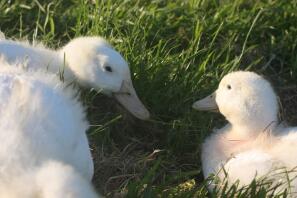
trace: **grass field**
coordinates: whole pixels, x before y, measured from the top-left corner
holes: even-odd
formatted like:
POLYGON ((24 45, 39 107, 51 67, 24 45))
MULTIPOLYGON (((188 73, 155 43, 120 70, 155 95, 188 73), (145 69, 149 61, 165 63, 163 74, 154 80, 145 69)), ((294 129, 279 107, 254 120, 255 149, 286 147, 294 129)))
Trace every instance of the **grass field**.
MULTIPOLYGON (((217 114, 196 112, 191 108, 192 102, 212 92, 226 73, 239 69, 255 71, 266 76, 272 81, 283 102, 283 117, 291 123, 296 123, 297 102, 297 1, 251 0, 129 0, 32 0, 0 0, 0 29, 7 37, 41 41, 48 46, 58 48, 74 37, 85 35, 99 35, 106 38, 127 60, 132 71, 134 84, 139 96, 153 115, 149 121, 140 121, 132 117, 117 105, 112 99, 88 90, 82 91, 82 99, 88 108, 88 116, 92 126, 88 132, 94 155, 96 169, 94 184, 99 193, 111 197, 121 196, 132 197, 215 197, 220 195, 207 193, 200 168, 200 146, 206 136, 210 134, 212 128, 222 126, 224 122, 223 118, 217 114)), ((242 197, 265 197, 267 190, 256 188, 254 184, 242 197)), ((233 191, 224 191, 221 197, 236 197, 233 191)))

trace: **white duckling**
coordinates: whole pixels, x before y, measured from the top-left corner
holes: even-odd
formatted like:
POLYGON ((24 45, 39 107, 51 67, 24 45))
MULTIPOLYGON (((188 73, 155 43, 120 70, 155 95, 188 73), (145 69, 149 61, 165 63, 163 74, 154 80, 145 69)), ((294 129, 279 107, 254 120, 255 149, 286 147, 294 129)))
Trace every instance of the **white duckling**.
MULTIPOLYGON (((77 93, 71 88, 60 82, 56 75, 48 73, 44 71, 35 72, 25 71, 18 66, 14 65, 10 65, 1 60, 0 61, 0 137, 2 140, 0 147, 0 184, 6 188, 0 188, 0 193, 10 193, 4 189, 9 189, 15 185, 19 186, 20 183, 15 182, 29 177, 32 181, 33 189, 39 189, 35 186, 41 185, 40 191, 49 191, 45 194, 56 192, 61 192, 55 196, 41 196, 44 197, 66 197, 61 195, 64 192, 75 193, 81 190, 90 192, 90 196, 68 195, 72 198, 79 197, 94 197, 89 182, 93 175, 93 163, 86 134, 86 131, 89 127, 83 107, 76 97, 77 93), (43 184, 41 182, 40 177, 44 179, 43 184)), ((24 184, 31 185, 31 182, 24 184)))
POLYGON ((50 72, 58 74, 62 73, 64 80, 69 83, 75 81, 79 84, 86 87, 95 89, 108 95, 112 95, 129 111, 138 118, 144 120, 149 118, 149 113, 139 99, 134 89, 130 75, 130 71, 127 63, 122 56, 109 45, 106 40, 100 37, 80 37, 71 41, 61 49, 57 50, 52 50, 40 45, 31 45, 28 43, 2 39, 0 39, 0 55, 4 56, 9 63, 20 62, 26 62, 28 70, 34 70, 42 68, 50 72))
MULTIPOLYGON (((255 177, 259 178, 268 174, 272 171, 283 167, 291 169, 297 166, 297 157, 292 157, 297 151, 296 145, 297 135, 297 128, 285 128, 279 125, 278 116, 278 104, 277 97, 269 82, 260 76, 252 72, 237 71, 226 75, 221 81, 217 90, 211 95, 194 103, 193 108, 199 110, 206 110, 219 111, 229 122, 226 126, 216 131, 209 137, 205 141, 202 146, 202 167, 204 176, 207 177, 213 174, 218 175, 221 179, 226 176, 223 172, 227 172, 227 179, 232 183, 239 180, 241 185, 249 185, 255 177)), ((297 184, 294 180, 292 187, 297 191, 297 184)))

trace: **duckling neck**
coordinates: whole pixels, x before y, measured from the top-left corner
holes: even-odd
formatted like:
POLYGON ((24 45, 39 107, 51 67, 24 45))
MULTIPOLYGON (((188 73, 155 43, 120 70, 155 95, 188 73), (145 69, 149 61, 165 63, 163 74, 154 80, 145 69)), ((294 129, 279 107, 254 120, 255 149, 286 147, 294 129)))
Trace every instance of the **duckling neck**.
POLYGON ((71 82, 75 80, 75 76, 74 74, 65 60, 64 56, 59 53, 59 51, 45 50, 47 51, 41 51, 40 55, 46 64, 43 64, 43 67, 46 67, 47 70, 53 73, 55 73, 61 76, 62 79, 66 82, 71 82))
POLYGON ((39 48, 40 49, 36 49, 39 50, 38 58, 44 62, 39 63, 38 61, 34 60, 33 61, 37 63, 36 67, 44 67, 46 70, 56 74, 59 75, 64 82, 71 82, 75 79, 75 75, 74 74, 65 60, 64 56, 59 53, 61 52, 55 50, 39 48))
POLYGON ((64 62, 63 55, 61 58, 59 51, 52 50, 40 45, 41 46, 32 46, 26 43, 10 41, 5 40, 0 42, 0 54, 5 55, 5 59, 9 62, 13 63, 18 62, 24 63, 27 67, 29 69, 37 70, 41 69, 45 69, 50 72, 55 73, 64 72, 64 79, 73 79, 74 75, 70 68, 64 62))
POLYGON ((247 140, 252 139, 256 137, 260 134, 264 132, 268 132, 273 130, 277 125, 278 121, 277 120, 273 120, 269 122, 252 123, 242 124, 232 124, 231 122, 231 128, 229 136, 230 136, 233 138, 240 140, 247 140))
POLYGON ((72 82, 76 80, 76 76, 74 72, 72 70, 67 61, 65 57, 65 54, 60 51, 56 51, 55 54, 56 58, 54 59, 57 60, 57 64, 58 63, 55 69, 57 71, 62 75, 64 81, 68 82, 72 82))
MULTIPOLYGON (((53 50, 45 48, 34 48, 39 51, 38 56, 39 59, 43 61, 43 63, 39 63, 40 64, 36 67, 40 67, 41 64, 42 67, 46 67, 47 70, 53 73, 55 73, 61 76, 62 79, 66 82, 71 82, 75 80, 75 75, 65 60, 64 54, 62 54, 61 55, 60 50, 53 50)), ((38 61, 33 61, 36 62, 38 63, 38 61)))

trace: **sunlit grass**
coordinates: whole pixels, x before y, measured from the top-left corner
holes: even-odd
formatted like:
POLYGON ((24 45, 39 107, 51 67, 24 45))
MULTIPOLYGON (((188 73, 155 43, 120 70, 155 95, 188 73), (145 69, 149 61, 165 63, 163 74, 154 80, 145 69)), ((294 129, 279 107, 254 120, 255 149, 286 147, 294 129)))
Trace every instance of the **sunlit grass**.
POLYGON ((111 196, 115 193, 125 194, 129 197, 141 196, 146 197, 156 197, 157 195, 165 197, 204 197, 208 194, 201 176, 200 161, 200 146, 205 137, 210 133, 212 128, 222 126, 223 119, 219 116, 196 112, 190 108, 193 101, 213 91, 224 74, 234 70, 252 70, 267 76, 279 87, 296 83, 297 75, 297 2, 293 1, 224 0, 220 1, 210 0, 178 0, 174 1, 166 0, 113 0, 33 0, 18 0, 12 1, 0 0, 0 29, 10 38, 18 38, 41 41, 50 47, 57 48, 73 38, 82 35, 99 35, 105 37, 128 61, 132 71, 134 83, 138 94, 152 114, 152 119, 144 123, 134 119, 118 108, 112 100, 94 92, 83 90, 82 99, 88 108, 88 116, 91 123, 90 136, 94 148, 97 170, 94 182, 99 191, 111 196), (189 181, 195 181, 192 187, 182 191, 179 186, 189 181), (154 153, 158 149, 162 151, 154 153))

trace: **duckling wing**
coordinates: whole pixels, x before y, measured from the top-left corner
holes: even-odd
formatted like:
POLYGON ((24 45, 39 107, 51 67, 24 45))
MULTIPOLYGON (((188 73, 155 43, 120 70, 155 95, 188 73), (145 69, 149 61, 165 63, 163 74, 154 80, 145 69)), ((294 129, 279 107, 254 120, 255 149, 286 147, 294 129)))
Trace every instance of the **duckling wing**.
POLYGON ((223 169, 225 170, 220 172, 220 177, 225 177, 225 175, 232 184, 238 180, 240 181, 240 185, 247 185, 251 183, 255 178, 259 178, 266 175, 274 169, 275 169, 278 162, 270 155, 261 151, 257 150, 251 150, 236 155, 228 160, 224 166, 223 169), (227 175, 223 174, 226 173, 227 175))
POLYGON ((288 127, 290 128, 285 128, 281 129, 280 133, 276 136, 277 140, 272 149, 271 153, 277 158, 285 164, 289 169, 297 167, 297 149, 296 145, 297 141, 297 127, 288 127))

